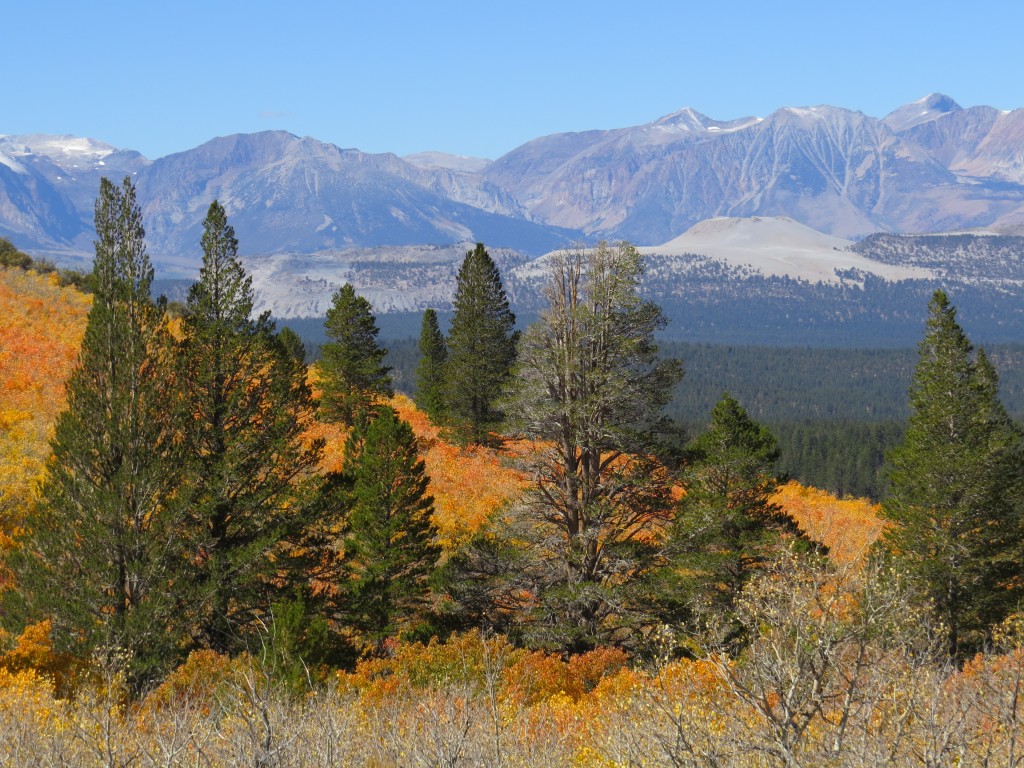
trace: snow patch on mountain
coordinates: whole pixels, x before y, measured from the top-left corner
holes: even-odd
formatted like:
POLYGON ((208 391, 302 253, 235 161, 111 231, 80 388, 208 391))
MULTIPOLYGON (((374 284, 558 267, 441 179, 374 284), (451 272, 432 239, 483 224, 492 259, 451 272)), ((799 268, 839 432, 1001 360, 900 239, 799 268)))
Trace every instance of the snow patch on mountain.
POLYGON ((0 165, 3 165, 15 172, 21 174, 27 174, 28 172, 26 168, 11 156, 0 150, 0 165))
POLYGON ((93 139, 68 135, 26 134, 28 135, 0 135, 0 150, 16 157, 33 155, 45 157, 58 166, 69 171, 81 167, 103 166, 105 158, 117 151, 115 147, 93 139))

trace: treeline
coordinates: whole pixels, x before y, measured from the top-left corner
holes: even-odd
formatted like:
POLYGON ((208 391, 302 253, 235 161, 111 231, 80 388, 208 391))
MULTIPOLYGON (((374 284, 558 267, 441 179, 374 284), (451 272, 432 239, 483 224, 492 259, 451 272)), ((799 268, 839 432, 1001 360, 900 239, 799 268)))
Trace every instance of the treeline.
POLYGON ((698 338, 711 344, 808 346, 856 348, 873 347, 905 348, 913 346, 923 333, 919 315, 913 308, 925 305, 933 292, 940 286, 954 292, 969 311, 962 320, 970 335, 997 343, 1018 343, 1024 332, 1024 316, 1020 311, 1024 290, 1012 283, 995 286, 989 281, 947 280, 906 280, 893 282, 871 275, 852 271, 843 274, 841 283, 809 283, 785 277, 752 276, 723 284, 724 277, 713 275, 693 286, 686 275, 686 282, 676 286, 676 291, 652 292, 652 297, 661 303, 674 321, 667 332, 675 339, 698 338))
POLYGON ((851 246, 850 250, 877 261, 890 264, 921 267, 941 271, 949 277, 962 281, 975 280, 995 282, 1018 281, 1024 279, 1024 266, 1020 257, 1024 250, 1024 237, 1003 235, 980 235, 967 233, 931 235, 907 235, 876 233, 869 236, 851 246))
MULTIPOLYGON (((707 414, 721 391, 728 391, 742 401, 752 415, 769 426, 778 438, 781 452, 778 469, 782 474, 842 496, 851 495, 881 500, 886 488, 884 467, 886 453, 900 443, 909 411, 908 391, 918 353, 912 349, 848 349, 723 346, 661 342, 662 353, 681 357, 686 363, 686 376, 676 390, 667 411, 690 434, 703 428, 707 414)), ((997 343, 985 349, 999 374, 1001 400, 1013 418, 1024 422, 1024 346, 997 343)))

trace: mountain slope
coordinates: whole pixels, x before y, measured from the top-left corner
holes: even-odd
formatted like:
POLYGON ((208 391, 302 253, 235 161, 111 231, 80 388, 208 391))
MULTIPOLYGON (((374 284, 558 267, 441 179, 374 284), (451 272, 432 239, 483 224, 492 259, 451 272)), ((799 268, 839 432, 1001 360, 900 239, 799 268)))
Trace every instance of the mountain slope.
POLYGON ((98 141, 71 136, 27 135, 0 135, 0 234, 10 237, 22 247, 64 250, 85 250, 91 246, 93 207, 101 176, 106 175, 115 177, 137 173, 150 163, 137 152, 120 150, 98 141))
POLYGON ((442 167, 419 167, 390 154, 368 154, 277 131, 221 137, 190 150, 150 162, 136 152, 118 150, 95 140, 37 135, 0 137, 0 232, 22 246, 50 252, 88 252, 92 237, 92 208, 101 175, 135 177, 147 228, 148 244, 155 261, 164 267, 192 269, 198 264, 201 223, 210 202, 219 198, 229 212, 245 253, 312 252, 333 248, 421 244, 448 244, 470 240, 484 240, 538 254, 568 242, 575 234, 533 222, 511 196, 474 173, 442 167))
POLYGON ((538 220, 581 229, 595 236, 652 244, 668 240, 702 220, 719 216, 790 216, 807 225, 842 237, 880 230, 903 230, 907 195, 920 197, 932 190, 957 185, 956 177, 923 149, 902 140, 879 120, 835 107, 783 108, 764 119, 749 118, 728 122, 715 121, 688 109, 640 127, 590 134, 586 141, 572 140, 574 135, 541 138, 504 156, 484 170, 485 177, 511 190, 538 220), (537 162, 537 156, 553 155, 561 149, 557 164, 537 162))
POLYGON ((494 240, 535 252, 564 243, 566 236, 526 220, 518 204, 507 195, 478 178, 444 169, 421 169, 390 154, 370 155, 278 131, 217 138, 193 150, 157 160, 138 180, 153 251, 170 254, 195 252, 206 207, 215 198, 225 205, 246 253, 311 252, 332 248, 460 242, 471 238, 494 240))

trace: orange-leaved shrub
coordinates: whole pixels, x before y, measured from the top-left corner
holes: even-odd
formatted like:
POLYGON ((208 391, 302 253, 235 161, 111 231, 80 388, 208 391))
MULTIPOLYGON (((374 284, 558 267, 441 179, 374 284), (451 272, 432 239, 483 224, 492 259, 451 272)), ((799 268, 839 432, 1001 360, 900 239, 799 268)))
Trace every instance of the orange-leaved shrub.
POLYGON ((884 524, 879 515, 880 506, 867 499, 857 498, 839 498, 825 491, 802 485, 794 480, 781 486, 771 500, 786 512, 810 538, 829 547, 830 554, 838 563, 850 563, 862 557, 882 532, 884 524))

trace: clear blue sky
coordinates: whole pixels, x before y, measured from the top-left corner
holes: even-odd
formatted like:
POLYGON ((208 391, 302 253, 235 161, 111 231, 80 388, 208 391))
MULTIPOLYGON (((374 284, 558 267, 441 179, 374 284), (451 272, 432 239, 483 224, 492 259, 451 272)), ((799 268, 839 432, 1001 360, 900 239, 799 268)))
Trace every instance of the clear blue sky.
POLYGON ((1024 2, 920 2, 861 0, 853 3, 725 0, 538 1, 474 2, 225 1, 125 2, 35 0, 5 3, 0 13, 1 133, 66 133, 96 138, 153 158, 191 148, 217 135, 279 129, 370 152, 435 150, 494 158, 535 137, 556 132, 638 125, 687 106, 718 119, 767 114, 780 107, 832 104, 879 116, 933 91, 945 93, 964 106, 1024 107, 1024 67, 1020 38, 1024 23, 1024 2))

